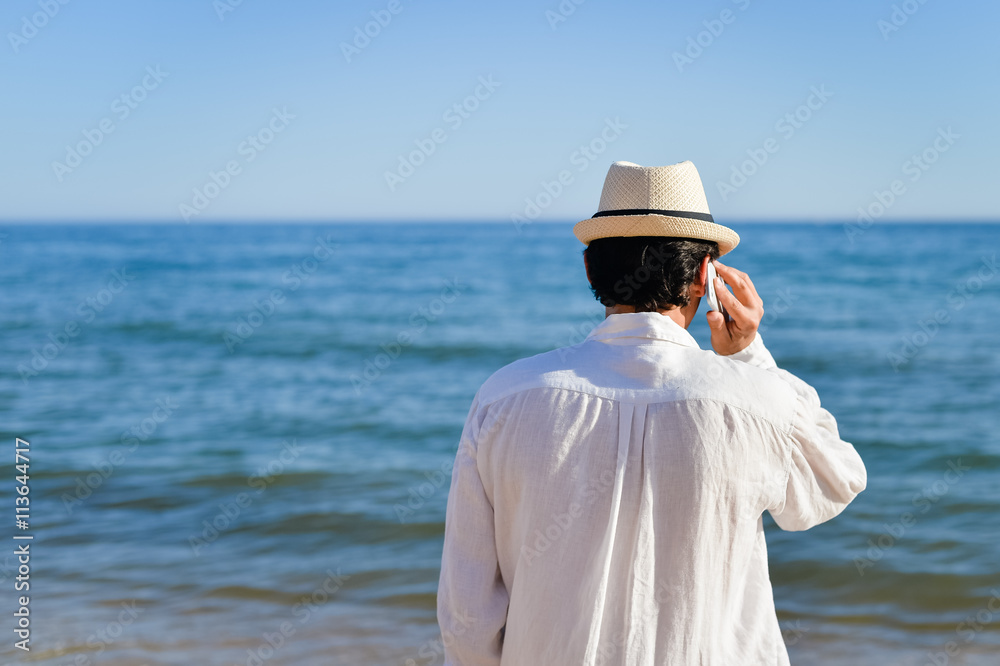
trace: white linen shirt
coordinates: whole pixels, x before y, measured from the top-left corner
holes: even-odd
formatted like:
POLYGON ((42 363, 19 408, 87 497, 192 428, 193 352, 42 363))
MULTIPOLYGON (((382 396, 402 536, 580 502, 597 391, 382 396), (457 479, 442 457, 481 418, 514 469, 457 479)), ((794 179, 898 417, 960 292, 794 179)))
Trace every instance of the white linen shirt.
POLYGON ((461 437, 451 479, 437 605, 446 665, 502 664, 516 666, 789 664, 775 612, 762 521, 766 509, 785 530, 804 530, 838 515, 866 485, 866 468, 852 445, 840 439, 835 421, 809 385, 777 366, 758 335, 744 351, 726 357, 700 349, 691 334, 668 317, 655 312, 610 314, 582 343, 516 361, 495 372, 476 393, 461 437))

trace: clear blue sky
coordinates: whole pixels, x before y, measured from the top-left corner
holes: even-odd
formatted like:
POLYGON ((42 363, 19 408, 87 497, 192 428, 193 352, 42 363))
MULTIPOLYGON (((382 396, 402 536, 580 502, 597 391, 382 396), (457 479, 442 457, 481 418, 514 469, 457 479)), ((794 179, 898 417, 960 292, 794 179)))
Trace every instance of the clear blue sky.
POLYGON ((995 35, 1000 9, 994 1, 909 0, 907 20, 889 33, 895 0, 653 2, 563 1, 576 10, 552 27, 559 0, 485 2, 364 0, 347 2, 245 0, 223 13, 224 0, 106 2, 99 0, 6 0, 0 13, 0 114, 0 220, 182 220, 180 206, 197 204, 195 194, 231 161, 237 169, 191 222, 222 220, 508 219, 567 169, 573 178, 541 213, 540 220, 576 220, 595 213, 607 167, 616 159, 656 166, 691 159, 700 170, 715 217, 725 219, 849 219, 898 179, 906 186, 882 219, 996 219, 1000 47, 995 35), (777 149, 741 186, 723 196, 718 185, 770 137, 777 149), (434 152, 391 190, 385 175, 439 127, 434 152), (342 50, 372 18, 371 11, 392 20, 348 61, 342 50), (575 151, 599 138, 608 118, 626 125, 593 161, 575 151), (465 118, 444 112, 477 92, 480 76, 497 83, 465 118), (833 93, 825 102, 816 97, 799 128, 775 125, 808 101, 813 86, 833 93), (67 172, 67 146, 92 143, 103 123, 114 130, 67 172), (708 29, 703 50, 679 69, 674 57, 708 29), (929 149, 936 161, 924 170, 906 162, 929 149), (275 108, 295 116, 274 123, 281 131, 268 136, 275 108), (273 140, 259 151, 245 139, 273 140), (167 76, 158 82, 146 72, 157 67, 167 76), (937 144, 933 142, 948 127, 953 137, 937 144))

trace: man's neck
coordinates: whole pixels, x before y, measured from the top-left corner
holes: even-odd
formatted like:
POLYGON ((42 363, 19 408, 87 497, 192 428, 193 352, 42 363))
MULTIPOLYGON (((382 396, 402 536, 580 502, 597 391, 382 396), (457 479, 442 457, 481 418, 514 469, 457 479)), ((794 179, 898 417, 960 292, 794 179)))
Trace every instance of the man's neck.
MULTIPOLYGON (((658 310, 659 314, 666 316, 670 318, 681 327, 686 329, 690 322, 690 318, 685 317, 685 314, 681 308, 676 307, 666 310, 658 310)), ((628 313, 636 312, 634 306, 624 305, 617 305, 613 307, 606 307, 606 317, 613 314, 628 313)))

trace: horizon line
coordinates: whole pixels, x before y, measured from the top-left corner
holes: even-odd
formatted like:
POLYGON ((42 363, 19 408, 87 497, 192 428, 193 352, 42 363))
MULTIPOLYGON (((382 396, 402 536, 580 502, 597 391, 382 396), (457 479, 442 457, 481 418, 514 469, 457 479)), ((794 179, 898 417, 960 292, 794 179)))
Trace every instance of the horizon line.
MULTIPOLYGON (((510 219, 488 218, 469 219, 463 218, 315 218, 300 217, 287 219, 275 218, 220 218, 191 223, 165 218, 53 218, 0 219, 0 225, 20 226, 41 225, 162 225, 188 226, 286 224, 294 225, 345 224, 515 224, 510 219)), ((734 218, 727 220, 725 224, 837 225, 857 223, 854 218, 734 218)), ((876 219, 873 224, 906 225, 915 224, 984 225, 1000 223, 1000 218, 906 218, 876 219)), ((571 225, 581 221, 576 219, 556 220, 531 220, 520 227, 539 225, 571 225)))

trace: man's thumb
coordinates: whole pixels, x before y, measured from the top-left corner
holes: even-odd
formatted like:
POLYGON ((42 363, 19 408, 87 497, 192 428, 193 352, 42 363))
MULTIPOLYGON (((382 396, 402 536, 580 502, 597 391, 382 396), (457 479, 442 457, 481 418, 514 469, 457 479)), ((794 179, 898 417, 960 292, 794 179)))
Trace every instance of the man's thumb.
POLYGON ((706 314, 708 324, 710 329, 717 332, 725 328, 725 318, 721 313, 714 311, 708 311, 706 314))

